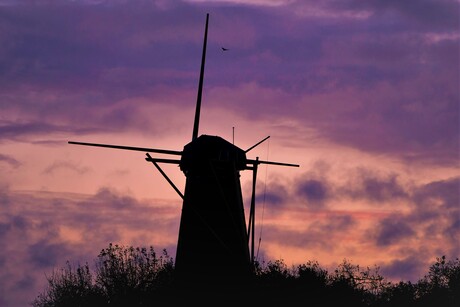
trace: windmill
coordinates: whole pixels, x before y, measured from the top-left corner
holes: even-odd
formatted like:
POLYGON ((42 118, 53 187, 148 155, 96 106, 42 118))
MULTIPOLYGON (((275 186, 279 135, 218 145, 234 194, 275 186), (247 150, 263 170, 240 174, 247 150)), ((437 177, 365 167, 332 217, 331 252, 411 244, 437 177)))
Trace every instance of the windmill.
POLYGON ((295 167, 300 165, 252 159, 248 159, 245 154, 269 138, 267 137, 249 148, 244 150, 218 136, 198 135, 200 117, 208 28, 209 14, 206 14, 206 21, 195 115, 191 142, 185 145, 182 151, 92 143, 68 141, 69 144, 110 148, 146 152, 145 160, 153 164, 156 168, 183 200, 175 264, 175 271, 179 277, 185 279, 200 276, 209 280, 225 279, 230 280, 238 279, 250 273, 254 262, 255 199, 255 191, 258 166, 262 164, 266 164, 295 167), (246 223, 240 181, 240 171, 252 170, 253 174, 252 187, 252 193, 248 225, 246 223), (160 166, 161 163, 177 164, 186 177, 184 193, 174 184, 160 166), (176 156, 177 159, 153 157, 149 153, 176 156))

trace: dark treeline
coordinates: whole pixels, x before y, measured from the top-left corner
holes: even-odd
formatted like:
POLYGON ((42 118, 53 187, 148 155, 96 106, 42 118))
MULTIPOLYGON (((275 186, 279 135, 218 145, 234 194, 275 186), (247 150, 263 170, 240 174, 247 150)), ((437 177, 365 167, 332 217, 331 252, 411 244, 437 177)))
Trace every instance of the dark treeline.
POLYGON ((108 248, 102 249, 95 262, 95 268, 91 269, 88 264, 73 266, 68 261, 66 266, 47 277, 48 284, 46 288, 31 304, 36 307, 55 306, 155 306, 160 305, 179 306, 192 303, 216 306, 245 305, 267 306, 359 306, 460 306, 460 259, 448 260, 443 256, 439 258, 429 267, 426 275, 415 283, 401 281, 397 283, 387 281, 379 272, 379 267, 364 268, 346 261, 342 262, 332 273, 320 267, 319 262, 311 261, 300 265, 289 267, 281 260, 264 263, 256 263, 254 273, 248 280, 223 287, 211 282, 207 285, 197 283, 185 288, 178 288, 174 280, 174 262, 164 249, 159 256, 153 247, 147 248, 127 247, 109 244, 108 248))

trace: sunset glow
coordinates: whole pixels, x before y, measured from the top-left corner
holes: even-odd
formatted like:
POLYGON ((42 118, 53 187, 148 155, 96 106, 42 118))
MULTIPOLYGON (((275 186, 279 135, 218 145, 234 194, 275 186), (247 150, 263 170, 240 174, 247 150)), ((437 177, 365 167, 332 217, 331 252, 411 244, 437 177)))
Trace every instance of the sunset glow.
MULTIPOLYGON (((26 306, 45 288, 47 275, 70 263, 92 262, 100 251, 110 243, 166 249, 171 256, 175 256, 182 200, 141 152, 68 145, 68 140, 178 150, 191 141, 205 17, 210 13, 208 44, 199 134, 218 135, 244 150, 270 135, 270 139, 248 152, 248 158, 300 164, 299 168, 260 165, 257 181, 256 229, 259 261, 283 259, 289 266, 315 260, 330 270, 345 259, 362 266, 380 266, 382 274, 390 280, 418 281, 437 256, 460 257, 460 217, 459 4, 458 0, 390 1, 262 1, 180 1, 88 1, 51 1, 41 5, 26 1, 0 0, 0 205, 0 267, 0 306, 26 306)), ((182 191, 186 180, 177 165, 161 165, 170 178, 182 191)), ((252 174, 248 171, 240 173, 246 209, 249 213, 252 174)))

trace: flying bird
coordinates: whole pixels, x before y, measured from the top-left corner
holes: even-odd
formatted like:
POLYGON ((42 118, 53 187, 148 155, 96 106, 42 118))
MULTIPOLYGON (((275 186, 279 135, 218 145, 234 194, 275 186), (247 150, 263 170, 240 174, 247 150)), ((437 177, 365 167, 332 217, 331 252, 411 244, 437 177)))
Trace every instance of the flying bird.
POLYGON ((228 51, 230 49, 222 47, 221 46, 222 51, 228 51))

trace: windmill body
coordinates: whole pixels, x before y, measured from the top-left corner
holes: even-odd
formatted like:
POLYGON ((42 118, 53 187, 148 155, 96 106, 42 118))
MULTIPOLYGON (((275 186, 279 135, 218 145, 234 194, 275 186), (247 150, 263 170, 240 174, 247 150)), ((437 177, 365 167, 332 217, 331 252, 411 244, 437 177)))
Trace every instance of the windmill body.
POLYGON ((240 277, 250 272, 250 259, 243 203, 240 182, 240 171, 246 169, 246 155, 244 151, 223 139, 217 136, 201 135, 184 147, 180 167, 186 177, 186 183, 180 225, 176 259, 176 271, 179 276, 205 276, 214 280, 223 277, 232 279, 240 277))
POLYGON ((267 137, 245 151, 218 136, 202 135, 198 137, 199 120, 200 116, 209 14, 207 14, 198 92, 193 130, 192 141, 184 146, 183 151, 104 144, 76 142, 69 141, 70 144, 146 152, 146 160, 154 165, 183 200, 175 264, 175 271, 178 279, 187 283, 200 281, 221 283, 226 280, 232 283, 241 280, 251 272, 254 256, 255 192, 257 170, 258 164, 266 164, 297 167, 300 165, 248 159, 246 155, 250 150, 269 138, 267 137), (247 226, 245 217, 239 172, 244 170, 252 170, 253 174, 251 207, 247 226), (168 163, 177 164, 186 177, 184 193, 174 184, 160 167, 160 163, 168 163), (180 159, 175 159, 152 157, 149 153, 165 155, 180 156, 180 159))

